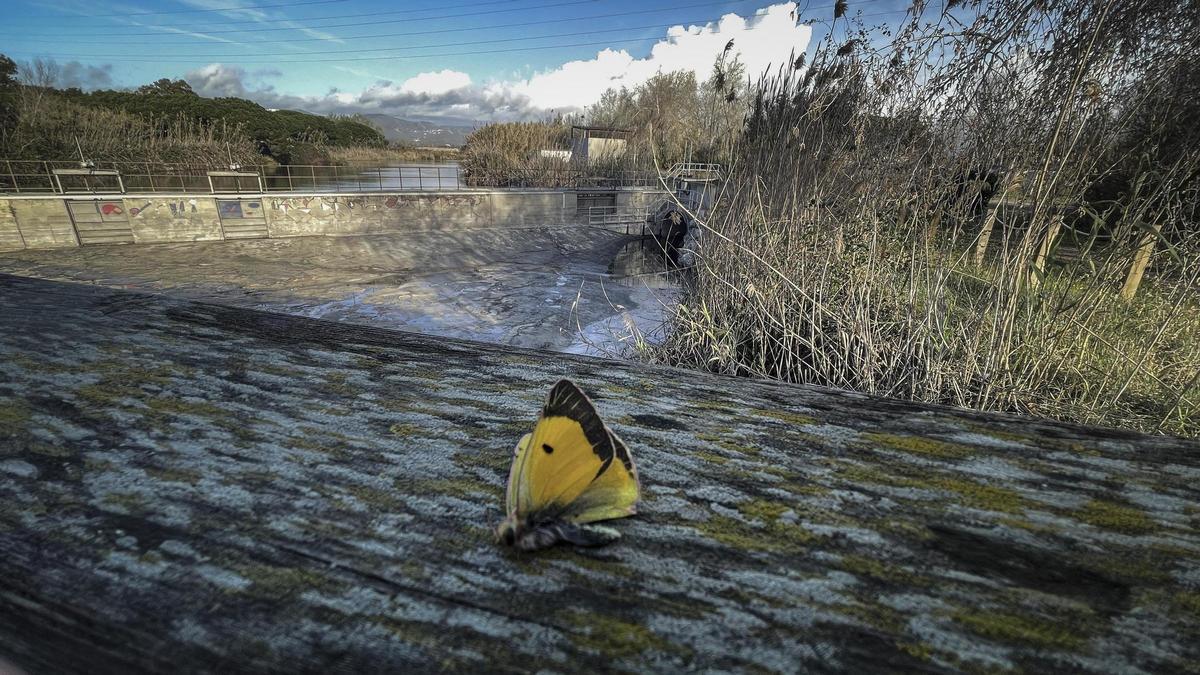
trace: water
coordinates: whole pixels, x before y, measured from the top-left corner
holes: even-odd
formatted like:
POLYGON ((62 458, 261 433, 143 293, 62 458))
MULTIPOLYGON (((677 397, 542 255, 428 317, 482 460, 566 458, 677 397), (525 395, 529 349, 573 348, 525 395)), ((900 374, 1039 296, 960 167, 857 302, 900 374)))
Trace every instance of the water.
POLYGON ((450 190, 465 187, 461 181, 458 162, 438 163, 394 163, 379 165, 280 167, 265 179, 270 190, 304 190, 360 192, 365 191, 450 190))
POLYGON ((664 320, 674 310, 679 294, 652 242, 626 244, 626 236, 593 228, 539 228, 518 230, 410 231, 348 237, 307 237, 120 246, 92 246, 0 253, 0 272, 154 292, 176 297, 420 333, 539 349, 619 357, 628 356, 630 346, 659 341, 664 335, 664 320))
POLYGON ((671 262, 660 244, 649 238, 628 242, 616 254, 608 267, 608 272, 615 282, 625 286, 664 289, 677 288, 681 282, 682 271, 671 262))
POLYGON ((669 327, 667 319, 679 302, 682 272, 670 262, 660 246, 650 238, 629 242, 619 249, 608 265, 605 280, 594 282, 611 311, 593 322, 577 325, 571 344, 560 349, 564 352, 614 358, 628 358, 637 345, 651 345, 661 343, 669 327), (620 301, 613 301, 618 295, 616 289, 620 289, 620 301))

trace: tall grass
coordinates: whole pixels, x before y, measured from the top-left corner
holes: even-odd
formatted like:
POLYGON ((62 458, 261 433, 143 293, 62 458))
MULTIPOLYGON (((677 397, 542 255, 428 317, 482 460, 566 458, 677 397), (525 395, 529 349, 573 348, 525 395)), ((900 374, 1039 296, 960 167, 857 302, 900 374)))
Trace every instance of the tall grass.
POLYGON ((174 164, 201 169, 225 168, 231 162, 249 166, 265 163, 256 143, 239 128, 219 121, 205 124, 183 116, 154 118, 75 104, 64 98, 34 87, 24 87, 10 95, 6 104, 12 107, 11 123, 0 132, 0 155, 6 158, 66 161, 80 160, 80 150, 86 158, 104 162, 142 162, 161 165, 174 164))
POLYGON ((442 162, 453 161, 458 158, 459 150, 455 148, 432 147, 428 148, 404 147, 349 146, 351 147, 330 147, 325 150, 330 162, 338 165, 363 164, 379 164, 405 162, 442 162))
POLYGON ((467 138, 460 156, 460 167, 467 182, 472 185, 502 186, 513 185, 547 187, 561 186, 568 181, 570 164, 562 159, 541 155, 542 150, 570 150, 570 126, 564 121, 544 121, 500 123, 486 125, 472 132, 467 138))
POLYGON ((1037 4, 1000 0, 987 4, 955 3, 931 23, 928 13, 889 33, 838 20, 807 65, 801 58, 759 84, 721 194, 703 229, 701 254, 666 342, 646 354, 651 359, 729 373, 814 383, 893 397, 991 410, 1015 411, 1074 421, 1194 435, 1200 434, 1200 327, 1197 205, 1200 143, 1190 121, 1200 106, 1187 89, 1200 73, 1194 42, 1200 33, 1200 10, 1186 2, 1050 0, 1037 4), (1130 302, 1119 294, 1138 249, 1156 248, 1147 281, 1130 302))

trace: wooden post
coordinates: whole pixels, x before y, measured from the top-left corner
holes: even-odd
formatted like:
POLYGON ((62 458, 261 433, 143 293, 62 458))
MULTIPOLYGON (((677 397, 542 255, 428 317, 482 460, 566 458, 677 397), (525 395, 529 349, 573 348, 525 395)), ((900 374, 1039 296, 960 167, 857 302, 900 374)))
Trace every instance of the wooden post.
POLYGON ((994 205, 991 209, 984 223, 977 241, 973 258, 973 262, 976 267, 982 266, 984 256, 998 215, 998 211, 1005 201, 1010 190, 1020 187, 1023 174, 1012 172, 1007 172, 1004 178, 1004 187, 994 205))
POLYGON ((1159 230, 1157 225, 1151 225, 1143 234, 1139 241, 1138 247, 1132 264, 1120 294, 1121 298, 1126 301, 1132 301, 1137 292, 1144 274, 1157 243, 1159 230))
POLYGON ((1063 215, 1055 215, 1051 219, 1046 235, 1040 245, 1034 260, 1033 269, 1030 276, 1029 285, 1031 289, 1037 288, 1040 283, 1040 279, 1044 275, 1046 262, 1053 243, 1056 239, 1063 224, 1063 215))

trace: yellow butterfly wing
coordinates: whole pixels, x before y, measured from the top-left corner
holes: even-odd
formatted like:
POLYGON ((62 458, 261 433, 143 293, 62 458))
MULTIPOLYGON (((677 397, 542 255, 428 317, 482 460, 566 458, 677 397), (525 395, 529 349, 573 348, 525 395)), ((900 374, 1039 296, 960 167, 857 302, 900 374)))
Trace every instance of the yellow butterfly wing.
POLYGON ((551 390, 534 430, 518 444, 509 480, 507 506, 509 513, 535 520, 561 519, 581 523, 629 515, 638 496, 636 476, 627 448, 603 423, 585 394, 572 381, 560 380, 551 390))
POLYGON ((519 511, 524 512, 528 509, 527 499, 525 503, 519 502, 519 495, 528 493, 528 489, 523 487, 517 487, 526 478, 520 474, 520 469, 523 465, 532 435, 528 433, 521 438, 516 447, 513 462, 510 469, 510 474, 506 492, 506 515, 512 515, 519 511))
POLYGON ((640 495, 637 473, 627 446, 610 430, 616 457, 607 470, 590 483, 580 496, 568 506, 563 518, 568 521, 580 524, 634 515, 640 495))

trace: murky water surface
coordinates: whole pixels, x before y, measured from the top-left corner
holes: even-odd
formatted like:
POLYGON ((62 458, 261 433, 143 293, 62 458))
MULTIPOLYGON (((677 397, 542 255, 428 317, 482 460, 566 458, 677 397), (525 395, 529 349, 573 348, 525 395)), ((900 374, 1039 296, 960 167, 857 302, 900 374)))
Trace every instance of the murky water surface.
POLYGON ((69 249, 0 253, 0 272, 104 285, 307 316, 510 345, 610 356, 622 356, 636 338, 660 340, 664 315, 677 303, 678 290, 655 246, 599 229, 552 229, 437 232, 125 246, 97 246, 69 249))

